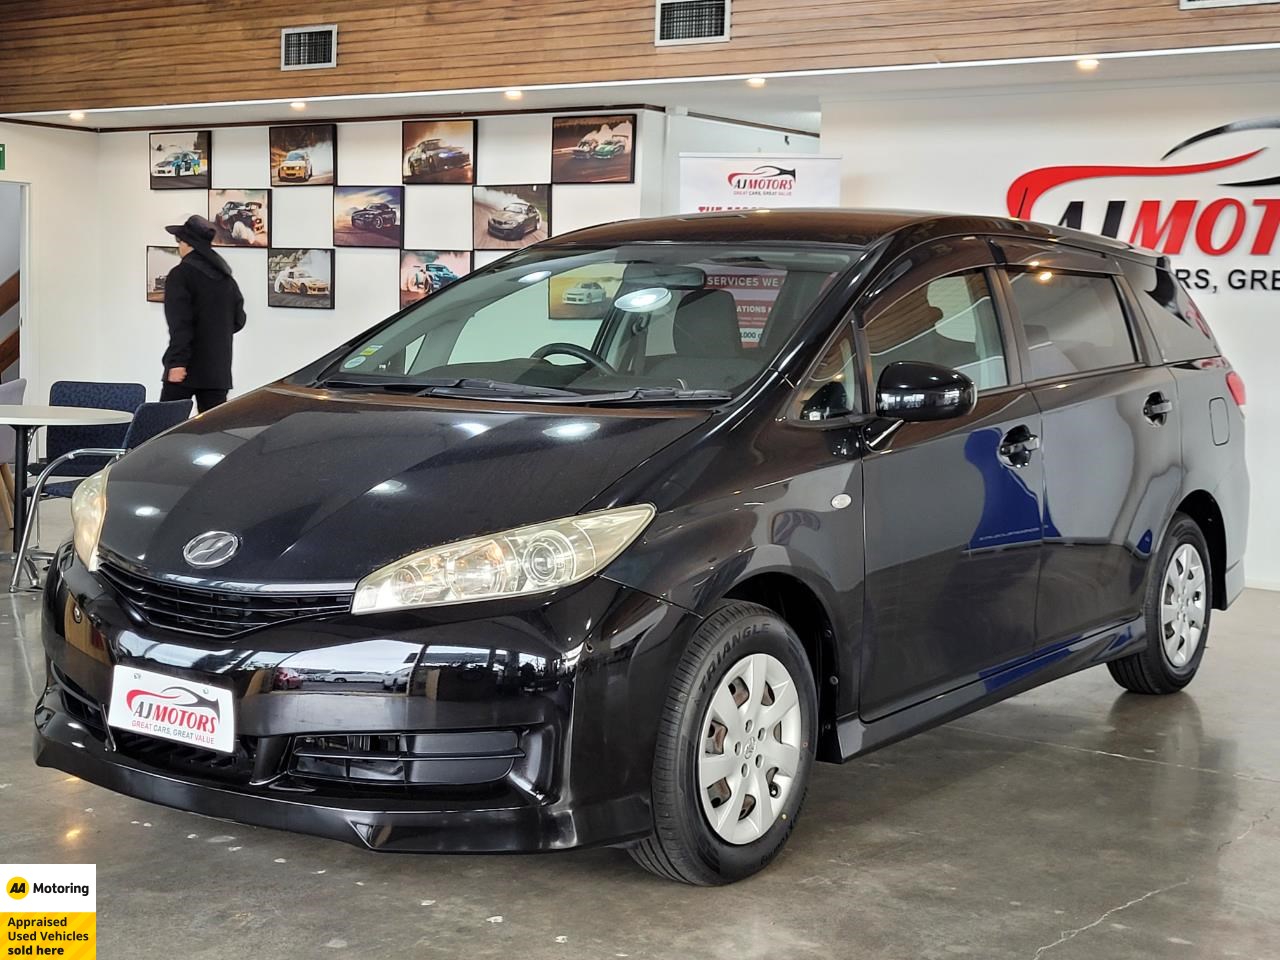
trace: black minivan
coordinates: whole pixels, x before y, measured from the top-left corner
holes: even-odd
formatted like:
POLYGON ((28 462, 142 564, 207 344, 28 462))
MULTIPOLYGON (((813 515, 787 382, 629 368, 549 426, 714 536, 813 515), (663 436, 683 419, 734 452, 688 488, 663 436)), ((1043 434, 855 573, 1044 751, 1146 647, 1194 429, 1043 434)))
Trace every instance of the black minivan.
POLYGON ((37 761, 133 796, 213 816, 309 832, 384 851, 523 852, 614 843, 659 875, 699 885, 731 882, 761 869, 778 853, 797 820, 814 760, 840 762, 1077 670, 1103 663, 1128 691, 1168 695, 1190 683, 1204 654, 1212 609, 1223 609, 1241 592, 1248 494, 1240 381, 1164 258, 1069 229, 984 217, 834 210, 741 212, 626 222, 583 230, 519 251, 435 293, 300 371, 164 434, 83 483, 74 495, 74 539, 57 553, 43 594, 48 683, 35 712, 37 761), (590 282, 607 291, 600 302, 565 302, 564 292, 590 282))

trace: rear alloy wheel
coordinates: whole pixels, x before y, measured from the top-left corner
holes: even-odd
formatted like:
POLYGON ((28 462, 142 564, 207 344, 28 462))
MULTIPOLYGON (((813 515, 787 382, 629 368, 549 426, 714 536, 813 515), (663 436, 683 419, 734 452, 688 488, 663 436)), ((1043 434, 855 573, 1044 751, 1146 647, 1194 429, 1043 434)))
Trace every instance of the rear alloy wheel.
POLYGON ((1129 691, 1146 694, 1165 694, 1177 692, 1189 683, 1197 671, 1206 649, 1212 603, 1212 581, 1208 550, 1202 531, 1190 517, 1180 513, 1174 516, 1148 586, 1145 605, 1145 614, 1148 644, 1144 651, 1110 662, 1108 666, 1114 679, 1129 691))
POLYGON ((817 697, 811 669, 803 647, 791 628, 771 611, 756 604, 732 601, 723 604, 697 629, 676 670, 660 724, 653 773, 654 833, 631 849, 632 857, 648 870, 669 879, 697 885, 718 885, 741 879, 763 869, 785 845, 803 801, 813 761, 817 697))

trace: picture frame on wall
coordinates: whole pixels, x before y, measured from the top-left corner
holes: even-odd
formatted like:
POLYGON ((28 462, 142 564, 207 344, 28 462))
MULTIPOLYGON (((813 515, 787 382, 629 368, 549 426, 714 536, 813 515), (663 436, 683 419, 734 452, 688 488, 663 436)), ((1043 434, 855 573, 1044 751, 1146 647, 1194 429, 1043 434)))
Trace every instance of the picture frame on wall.
POLYGON ((177 246, 165 246, 147 245, 146 250, 146 298, 147 302, 163 303, 165 298, 165 288, 168 273, 181 261, 177 246))
POLYGON ((625 114, 554 117, 552 123, 552 184, 635 183, 635 133, 637 126, 637 114, 625 114))
POLYGON ((402 309, 468 274, 473 268, 473 255, 471 251, 420 250, 404 250, 401 255, 399 294, 399 304, 402 309))
POLYGON ((310 309, 334 309, 334 250, 330 248, 270 248, 267 257, 267 307, 310 309))
POLYGON ((214 223, 216 230, 213 247, 245 247, 270 248, 271 228, 271 190, 264 188, 245 189, 213 189, 208 192, 208 219, 214 223))
POLYGON ((285 126, 273 126, 269 128, 270 177, 272 187, 297 186, 333 186, 337 181, 337 124, 298 124, 285 126))
POLYGON ((401 247, 403 238, 404 186, 339 186, 334 188, 333 201, 333 236, 335 247, 401 247))
POLYGON ((476 120, 403 121, 402 126, 402 183, 407 184, 475 184, 476 120))
POLYGON ((209 130, 194 131, 171 131, 153 132, 149 134, 149 168, 150 186, 151 190, 174 189, 208 189, 211 184, 211 167, 212 159, 211 146, 212 136, 209 130))
POLYGON ((551 237, 551 186, 547 184, 528 184, 524 185, 479 186, 473 187, 473 245, 475 250, 508 250, 521 248, 551 237))

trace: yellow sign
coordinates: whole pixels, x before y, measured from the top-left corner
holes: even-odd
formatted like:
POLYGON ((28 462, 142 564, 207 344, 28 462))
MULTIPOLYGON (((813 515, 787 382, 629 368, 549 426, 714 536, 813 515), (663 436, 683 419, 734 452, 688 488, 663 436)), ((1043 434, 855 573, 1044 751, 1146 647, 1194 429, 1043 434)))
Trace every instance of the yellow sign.
POLYGON ((96 956, 96 866, 91 864, 0 864, 0 877, 6 877, 5 890, 9 900, 0 902, 0 927, 3 931, 3 947, 0 957, 56 958, 60 960, 94 960, 96 956))

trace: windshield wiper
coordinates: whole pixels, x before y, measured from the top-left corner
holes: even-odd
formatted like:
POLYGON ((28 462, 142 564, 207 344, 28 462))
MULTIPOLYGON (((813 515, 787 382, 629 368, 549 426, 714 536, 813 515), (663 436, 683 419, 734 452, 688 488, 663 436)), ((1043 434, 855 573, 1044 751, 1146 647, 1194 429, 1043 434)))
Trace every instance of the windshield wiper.
POLYGON ((583 395, 574 391, 556 387, 532 385, 478 378, 463 378, 452 382, 431 387, 426 393, 433 396, 460 396, 477 392, 502 396, 527 398, 569 398, 580 400, 583 395))
POLYGON ((573 391, 555 387, 531 385, 480 378, 432 378, 398 379, 383 377, 341 376, 320 381, 317 386, 341 389, 374 389, 423 396, 473 396, 478 393, 485 395, 526 398, 568 398, 579 400, 583 395, 573 391))
POLYGON ((317 382, 315 386, 342 389, 362 389, 371 388, 415 394, 441 387, 455 387, 462 383, 461 378, 422 378, 411 380, 403 380, 386 377, 375 377, 341 376, 324 379, 317 382))
POLYGON ((646 387, 633 390, 596 396, 587 395, 583 401, 589 403, 638 403, 661 402, 721 402, 733 399, 733 394, 727 391, 711 389, 684 389, 669 387, 646 387))

